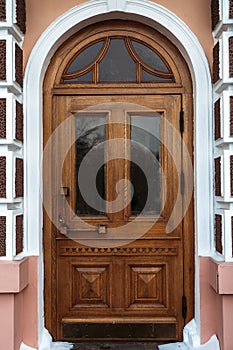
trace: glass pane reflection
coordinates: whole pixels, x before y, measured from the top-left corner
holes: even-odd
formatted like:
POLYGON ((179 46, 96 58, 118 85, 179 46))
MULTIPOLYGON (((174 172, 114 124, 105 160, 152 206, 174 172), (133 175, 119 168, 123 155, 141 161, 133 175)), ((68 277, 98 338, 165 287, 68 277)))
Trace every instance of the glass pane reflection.
POLYGON ((144 166, 140 168, 135 162, 131 161, 130 170, 131 183, 134 189, 133 197, 131 203, 131 215, 139 215, 143 210, 143 215, 159 215, 161 208, 161 169, 159 164, 160 158, 160 114, 156 114, 152 116, 131 116, 131 141, 134 141, 138 143, 131 142, 131 160, 135 159, 144 166), (152 155, 156 161, 152 164, 152 155), (148 189, 148 182, 150 185, 150 192, 148 189))
POLYGON ((77 57, 75 57, 69 66, 65 74, 70 74, 75 73, 87 67, 93 62, 94 62, 98 55, 104 44, 104 41, 100 41, 100 42, 95 43, 92 45, 83 50, 81 53, 79 53, 77 57))
POLYGON ((130 55, 125 45, 124 39, 111 39, 109 48, 105 56, 98 66, 100 66, 99 71, 100 71, 99 82, 136 82, 136 64, 130 55))
POLYGON ((133 40, 131 41, 134 49, 139 58, 147 65, 151 68, 157 71, 163 72, 165 73, 169 73, 169 71, 167 67, 161 58, 153 51, 150 48, 143 44, 133 40))
MULTIPOLYGON (((105 117, 85 116, 77 116, 76 119, 76 211, 78 215, 105 215, 105 210, 104 206, 100 204, 97 196, 92 196, 92 203, 87 204, 82 195, 79 188, 78 183, 78 174, 80 166, 84 158, 88 152, 106 140, 106 136, 105 117), (96 210, 97 207, 102 209, 96 210)), ((101 198, 105 200, 105 147, 98 147, 98 156, 100 160, 103 165, 99 170, 96 177, 96 183, 97 191, 101 198)), ((94 173, 94 160, 90 156, 87 163, 85 160, 85 171, 87 174, 94 173)))

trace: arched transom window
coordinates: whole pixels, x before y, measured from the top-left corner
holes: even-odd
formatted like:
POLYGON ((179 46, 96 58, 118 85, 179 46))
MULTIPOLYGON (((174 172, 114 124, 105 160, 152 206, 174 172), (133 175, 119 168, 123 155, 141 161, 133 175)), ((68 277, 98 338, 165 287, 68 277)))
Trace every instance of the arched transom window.
POLYGON ((174 82, 174 76, 168 64, 155 49, 144 43, 140 40, 126 36, 115 36, 107 37, 106 37, 91 43, 78 51, 68 64, 63 73, 62 78, 62 83, 100 83, 123 82, 131 83, 164 82, 174 82))

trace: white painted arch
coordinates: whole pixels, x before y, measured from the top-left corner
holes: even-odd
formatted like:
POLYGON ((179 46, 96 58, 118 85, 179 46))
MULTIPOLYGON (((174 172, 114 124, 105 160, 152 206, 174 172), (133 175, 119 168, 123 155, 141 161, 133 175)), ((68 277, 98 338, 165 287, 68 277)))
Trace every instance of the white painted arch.
MULTIPOLYGON (((94 0, 74 7, 55 20, 45 31, 38 40, 31 53, 26 67, 24 83, 25 142, 25 241, 25 255, 39 255, 39 283, 38 287, 39 297, 39 310, 43 310, 43 256, 42 233, 42 207, 41 192, 43 187, 41 162, 42 154, 42 92, 44 76, 51 58, 59 46, 71 35, 88 24, 107 18, 128 18, 143 22, 157 29, 175 43, 186 60, 191 73, 194 91, 194 186, 195 208, 196 262, 195 320, 199 331, 199 273, 198 256, 212 256, 213 246, 212 238, 213 234, 213 203, 212 138, 212 94, 211 81, 208 63, 204 51, 195 35, 191 31, 186 24, 173 13, 158 4, 145 0, 94 0)), ((44 330, 43 312, 39 316, 39 343, 44 330)))

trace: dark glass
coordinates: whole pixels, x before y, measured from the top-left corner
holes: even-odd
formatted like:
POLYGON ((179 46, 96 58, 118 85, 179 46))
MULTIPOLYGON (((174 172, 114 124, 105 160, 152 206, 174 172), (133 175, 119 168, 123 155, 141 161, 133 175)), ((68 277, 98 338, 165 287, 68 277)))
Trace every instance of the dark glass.
POLYGON ((105 200, 105 174, 106 176, 105 167, 105 145, 101 146, 101 145, 106 139, 105 117, 99 116, 76 116, 76 211, 79 216, 101 215, 105 215, 105 206, 99 202, 98 196, 92 195, 92 199, 91 203, 86 203, 80 191, 78 184, 78 176, 80 165, 89 151, 98 150, 98 153, 95 153, 88 157, 88 161, 85 161, 85 174, 96 174, 95 163, 96 154, 98 155, 98 160, 102 165, 99 169, 96 175, 96 185, 97 191, 101 198, 105 200))
POLYGON ((84 82, 88 83, 92 83, 93 79, 93 70, 91 70, 91 71, 79 77, 70 79, 64 79, 63 82, 66 83, 70 83, 70 84, 79 82, 86 83, 84 82))
POLYGON ((95 43, 85 49, 75 57, 69 66, 65 74, 71 74, 79 71, 87 67, 93 62, 94 62, 98 55, 104 44, 104 41, 100 41, 100 42, 95 43))
POLYGON ((159 163, 160 161, 160 114, 156 114, 152 116, 131 116, 131 141, 136 141, 138 144, 131 142, 131 154, 130 173, 131 183, 134 189, 133 197, 131 203, 131 215, 139 215, 143 210, 143 215, 159 215, 161 208, 161 168, 159 163), (136 164, 136 159, 141 165, 136 164))
POLYGON ((149 73, 142 69, 142 82, 171 82, 173 81, 172 78, 167 78, 159 77, 149 73))
POLYGON ((108 50, 103 59, 99 64, 99 82, 136 82, 136 64, 130 55, 125 45, 125 41, 122 39, 111 39, 110 44, 108 50))
POLYGON ((163 72, 165 73, 169 73, 169 71, 166 65, 160 57, 153 51, 150 48, 143 44, 133 40, 131 40, 132 45, 136 53, 141 60, 147 65, 151 68, 157 71, 163 72))

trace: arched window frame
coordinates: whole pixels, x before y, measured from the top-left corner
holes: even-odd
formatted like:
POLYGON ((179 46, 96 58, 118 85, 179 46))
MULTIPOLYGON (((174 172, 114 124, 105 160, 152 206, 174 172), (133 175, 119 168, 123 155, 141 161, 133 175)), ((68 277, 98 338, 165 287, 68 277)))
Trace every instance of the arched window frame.
MULTIPOLYGON (((143 86, 149 86, 178 87, 183 85, 179 71, 179 65, 183 64, 179 61, 179 53, 177 49, 177 61, 174 61, 174 48, 165 37, 158 32, 155 38, 154 31, 144 33, 143 27, 138 30, 136 23, 131 22, 131 30, 115 20, 113 24, 110 28, 107 22, 100 26, 93 25, 90 29, 90 34, 88 38, 81 32, 78 37, 74 35, 69 41, 69 47, 63 46, 60 57, 61 59, 60 65, 58 68, 54 83, 54 88, 71 88, 77 86, 81 87, 90 86, 110 86, 131 85, 132 87, 143 86), (172 81, 168 81, 142 82, 140 71, 137 68, 137 79, 135 83, 123 82, 99 82, 98 75, 98 63, 102 60, 108 49, 110 38, 125 38, 127 49, 131 52, 131 56, 136 62, 137 65, 142 65, 142 68, 150 73, 152 70, 143 62, 137 58, 129 42, 131 40, 132 40, 142 43, 156 53, 166 65, 170 74, 167 76, 171 77, 172 81), (68 77, 65 73, 71 63, 78 55, 80 53, 91 45, 105 39, 105 43, 99 54, 93 62, 81 70, 79 74, 74 74, 75 77, 90 72, 93 68, 93 82, 68 82, 64 83, 64 78, 68 77)), ((166 73, 157 72, 157 75, 166 76, 166 73)), ((156 75, 156 71, 152 73, 156 75)), ((72 74, 68 75, 72 78, 72 74)))

